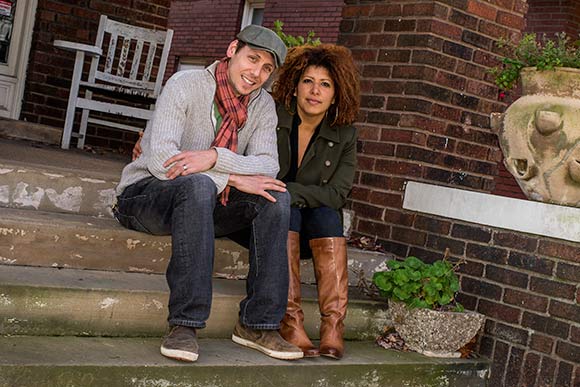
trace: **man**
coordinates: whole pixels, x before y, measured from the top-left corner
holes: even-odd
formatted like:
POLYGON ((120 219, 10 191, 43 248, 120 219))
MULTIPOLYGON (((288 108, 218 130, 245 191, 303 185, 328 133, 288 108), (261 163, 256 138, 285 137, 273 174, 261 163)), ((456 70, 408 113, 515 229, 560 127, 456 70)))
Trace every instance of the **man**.
POLYGON ((277 122, 274 101, 262 87, 285 58, 286 46, 270 29, 252 25, 244 29, 228 47, 226 57, 202 71, 183 71, 171 77, 158 101, 151 129, 144 134, 141 145, 143 154, 124 168, 118 190, 119 194, 115 213, 122 226, 156 235, 172 234, 172 254, 166 275, 170 291, 168 320, 171 330, 162 342, 161 353, 168 357, 185 361, 195 361, 198 357, 196 329, 204 328, 210 312, 212 293, 212 278, 215 236, 223 236, 251 226, 250 267, 247 282, 247 296, 240 304, 239 319, 231 339, 239 344, 259 350, 270 356, 281 359, 295 359, 303 357, 301 350, 283 340, 277 331, 286 308, 288 281, 286 238, 289 221, 289 196, 282 182, 274 178, 279 170, 275 128, 277 122))

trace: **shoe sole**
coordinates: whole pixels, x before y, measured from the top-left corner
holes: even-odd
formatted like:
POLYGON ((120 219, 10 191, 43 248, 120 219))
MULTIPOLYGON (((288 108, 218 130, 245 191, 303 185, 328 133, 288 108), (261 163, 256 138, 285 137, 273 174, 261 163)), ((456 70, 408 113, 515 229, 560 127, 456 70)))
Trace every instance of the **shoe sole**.
POLYGON ((169 358, 184 361, 191 362, 195 362, 198 358, 198 354, 181 350, 169 349, 162 347, 161 348, 161 354, 169 358))
POLYGON ((285 352, 275 351, 267 348, 248 340, 244 339, 233 334, 231 340, 240 345, 257 350, 273 358, 284 360, 295 360, 303 358, 303 354, 302 351, 296 352, 285 352))

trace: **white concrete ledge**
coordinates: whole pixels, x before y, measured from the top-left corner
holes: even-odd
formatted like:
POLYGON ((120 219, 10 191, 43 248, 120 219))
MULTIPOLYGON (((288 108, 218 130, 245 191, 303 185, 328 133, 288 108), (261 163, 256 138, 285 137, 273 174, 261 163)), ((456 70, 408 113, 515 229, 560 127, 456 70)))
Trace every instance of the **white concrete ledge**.
POLYGON ((580 242, 580 208, 562 206, 499 196, 410 181, 406 185, 403 205, 404 209, 500 228, 576 242, 580 242))

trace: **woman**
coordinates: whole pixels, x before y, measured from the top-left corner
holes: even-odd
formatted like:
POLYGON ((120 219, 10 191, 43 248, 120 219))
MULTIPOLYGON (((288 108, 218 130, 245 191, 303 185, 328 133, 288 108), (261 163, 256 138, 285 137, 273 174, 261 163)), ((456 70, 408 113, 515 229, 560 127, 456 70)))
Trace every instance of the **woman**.
POLYGON ((291 49, 273 87, 273 96, 278 104, 278 145, 280 168, 278 178, 284 181, 291 196, 291 218, 288 239, 288 249, 290 280, 287 311, 281 325, 280 333, 288 341, 300 347, 306 357, 323 356, 340 359, 344 352, 343 334, 344 328, 343 321, 346 315, 348 284, 346 247, 340 210, 344 205, 354 179, 356 160, 356 131, 352 124, 358 114, 360 89, 358 74, 349 50, 337 45, 324 44, 317 46, 302 46, 291 49), (301 252, 301 239, 303 248, 311 250, 317 283, 319 306, 321 314, 320 336, 321 340, 319 350, 315 348, 304 330, 300 290, 300 256, 308 256, 307 252, 301 252))

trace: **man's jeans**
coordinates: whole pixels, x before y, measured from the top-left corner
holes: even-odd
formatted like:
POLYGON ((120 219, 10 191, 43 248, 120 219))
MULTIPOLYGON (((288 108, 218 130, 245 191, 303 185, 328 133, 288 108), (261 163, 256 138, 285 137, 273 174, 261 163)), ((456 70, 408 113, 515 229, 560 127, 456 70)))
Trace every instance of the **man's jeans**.
POLYGON ((170 291, 168 320, 170 325, 182 325, 197 328, 204 328, 210 312, 212 296, 212 278, 214 254, 214 237, 224 236, 247 227, 251 227, 251 235, 249 261, 250 267, 246 286, 247 296, 240 304, 240 319, 243 324, 253 329, 278 329, 286 309, 289 273, 288 275, 286 244, 290 212, 289 193, 270 192, 278 201, 273 203, 260 196, 244 193, 232 187, 226 207, 218 202, 216 186, 210 178, 202 174, 194 174, 164 181, 151 177, 127 187, 118 199, 117 219, 125 227, 155 235, 172 235, 172 254, 166 275, 170 291))

